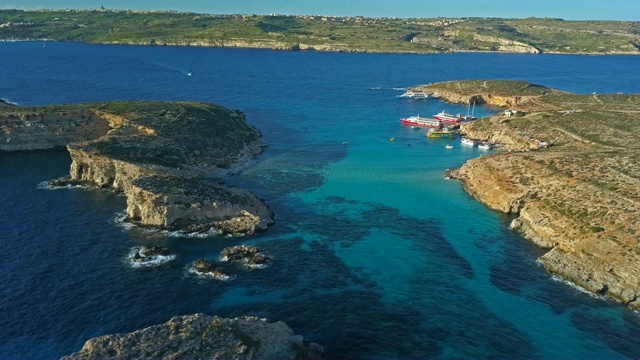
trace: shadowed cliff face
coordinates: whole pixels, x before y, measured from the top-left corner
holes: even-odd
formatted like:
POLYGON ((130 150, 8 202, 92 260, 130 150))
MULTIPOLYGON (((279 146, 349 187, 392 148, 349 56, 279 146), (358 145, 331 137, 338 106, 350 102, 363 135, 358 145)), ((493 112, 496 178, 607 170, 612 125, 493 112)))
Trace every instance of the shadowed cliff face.
POLYGON ((529 240, 550 251, 538 259, 547 270, 592 292, 607 296, 635 309, 640 309, 640 271, 637 265, 640 261, 640 156, 636 143, 640 129, 632 124, 640 123, 640 95, 576 95, 522 82, 469 81, 436 84, 420 87, 424 90, 446 95, 443 99, 461 102, 480 97, 495 105, 501 105, 517 111, 514 115, 500 114, 461 125, 461 130, 467 137, 500 145, 505 152, 470 160, 450 175, 462 181, 463 189, 493 210, 518 215, 510 226, 529 240), (495 95, 486 96, 487 89, 495 95))
POLYGON ((200 182, 199 178, 216 176, 244 162, 262 150, 259 131, 248 125, 242 114, 211 104, 195 103, 139 102, 104 103, 27 108, 13 107, 0 110, 0 150, 35 150, 67 147, 72 159, 69 178, 55 181, 77 183, 126 192, 129 217, 140 224, 175 230, 185 228, 207 231, 210 227, 222 232, 237 234, 250 234, 259 229, 264 229, 272 220, 272 215, 261 201, 246 191, 225 189, 218 185, 200 182), (184 193, 188 186, 192 189, 188 197, 184 193), (137 186, 131 185, 138 179, 137 186))

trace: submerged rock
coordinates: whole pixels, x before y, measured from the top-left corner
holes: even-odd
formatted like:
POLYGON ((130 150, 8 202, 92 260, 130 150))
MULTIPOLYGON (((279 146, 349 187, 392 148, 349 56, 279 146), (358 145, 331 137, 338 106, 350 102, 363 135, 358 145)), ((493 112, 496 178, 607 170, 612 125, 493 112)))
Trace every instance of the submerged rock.
POLYGON ((323 359, 324 350, 320 345, 304 340, 302 336, 296 334, 283 322, 270 323, 255 317, 245 317, 228 319, 201 314, 174 317, 164 324, 153 326, 127 334, 106 335, 88 340, 78 352, 61 358, 65 360, 78 359, 233 359, 241 360, 250 359, 268 360, 293 359, 323 359))

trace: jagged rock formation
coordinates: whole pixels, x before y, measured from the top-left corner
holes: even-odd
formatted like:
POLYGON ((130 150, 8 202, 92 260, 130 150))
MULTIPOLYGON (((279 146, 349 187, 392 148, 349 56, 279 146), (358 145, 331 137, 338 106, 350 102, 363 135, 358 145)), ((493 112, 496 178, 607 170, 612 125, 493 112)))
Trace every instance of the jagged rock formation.
POLYGON ((88 340, 79 352, 61 358, 65 360, 80 359, 226 359, 246 360, 317 359, 323 358, 324 350, 320 345, 304 340, 302 336, 296 334, 283 322, 272 323, 253 317, 228 319, 200 314, 174 317, 165 324, 153 326, 127 334, 107 335, 88 340))
POLYGON ((129 102, 108 103, 29 108, 11 107, 0 110, 0 150, 37 150, 67 146, 72 162, 68 178, 63 181, 123 191, 127 197, 127 212, 131 220, 143 225, 173 230, 188 229, 195 231, 213 230, 237 235, 254 233, 257 229, 265 229, 272 220, 272 214, 260 200, 245 190, 226 188, 218 184, 200 181, 202 177, 212 178, 244 162, 261 151, 260 133, 246 123, 243 115, 211 104, 196 103, 129 102))
POLYGON ((246 266, 252 268, 258 268, 265 267, 270 258, 266 255, 261 252, 257 247, 248 245, 239 245, 237 246, 224 248, 221 254, 223 260, 228 261, 238 261, 242 262, 246 266))
POLYGON ((252 194, 246 190, 234 188, 228 188, 212 183, 206 183, 193 179, 186 179, 167 176, 147 176, 134 179, 127 191, 127 213, 130 218, 143 224, 172 230, 183 229, 188 229, 196 231, 200 229, 213 228, 221 232, 237 235, 252 234, 257 230, 266 228, 272 217, 267 208, 252 194), (198 225, 199 229, 194 228, 194 224, 198 225))
POLYGON ((634 309, 640 309, 640 230, 640 151, 636 144, 640 131, 640 95, 576 95, 520 82, 494 82, 470 81, 423 86, 424 91, 439 91, 443 88, 450 92, 444 97, 462 101, 479 97, 494 105, 510 104, 512 111, 464 124, 460 131, 470 138, 499 144, 506 150, 501 153, 469 160, 459 169, 449 172, 449 176, 460 180, 466 191, 492 209, 517 216, 510 227, 541 247, 549 249, 539 260, 547 270, 592 292, 608 296, 634 309), (494 91, 501 99, 493 102, 497 97, 485 95, 494 91))
POLYGON ((214 278, 224 280, 228 280, 232 277, 225 273, 223 269, 217 267, 211 262, 203 258, 200 258, 193 263, 192 267, 193 271, 199 274, 208 276, 214 278))

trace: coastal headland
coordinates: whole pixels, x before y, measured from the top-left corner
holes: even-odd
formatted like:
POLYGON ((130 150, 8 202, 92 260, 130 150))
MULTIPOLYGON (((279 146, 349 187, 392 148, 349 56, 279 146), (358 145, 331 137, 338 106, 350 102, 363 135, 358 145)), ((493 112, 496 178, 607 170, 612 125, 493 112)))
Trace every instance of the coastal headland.
POLYGON ((555 18, 402 18, 346 16, 251 14, 222 15, 164 11, 115 10, 102 7, 94 10, 0 10, 0 41, 56 41, 113 44, 249 48, 304 51, 399 53, 499 52, 532 54, 549 53, 578 54, 640 54, 640 23, 632 21, 571 21, 555 18))
POLYGON ((410 90, 427 92, 447 102, 465 104, 473 103, 499 106, 506 110, 494 115, 463 124, 459 131, 467 137, 498 145, 504 151, 469 160, 458 169, 450 171, 451 177, 460 180, 466 191, 491 209, 515 216, 510 227, 537 245, 548 250, 539 260, 546 270, 591 292, 611 298, 636 310, 640 309, 640 150, 637 142, 640 137, 640 94, 600 94, 578 95, 520 81, 495 81, 473 80, 438 83, 415 87, 410 90))
POLYGON ((266 205, 254 195, 243 189, 223 186, 219 176, 244 163, 263 149, 260 132, 246 122, 243 114, 213 104, 190 102, 129 101, 118 102, 32 107, 7 106, 0 108, 0 151, 21 151, 55 149, 67 149, 72 159, 69 176, 48 182, 53 186, 82 185, 109 189, 124 192, 127 200, 127 213, 129 221, 142 225, 174 231, 195 232, 205 231, 237 235, 247 235, 266 228, 273 220, 273 215, 266 205))

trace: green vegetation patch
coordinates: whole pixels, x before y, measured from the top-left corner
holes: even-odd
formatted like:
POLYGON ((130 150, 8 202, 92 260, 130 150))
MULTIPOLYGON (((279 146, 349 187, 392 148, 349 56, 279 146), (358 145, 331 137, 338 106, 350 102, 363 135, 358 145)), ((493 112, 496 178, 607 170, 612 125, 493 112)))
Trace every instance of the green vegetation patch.
POLYGON ((198 168, 211 166, 226 167, 235 162, 246 147, 254 145, 260 141, 261 134, 258 130, 248 124, 242 114, 213 104, 194 102, 121 101, 116 102, 34 107, 12 107, 0 108, 0 113, 40 113, 53 112, 72 115, 80 113, 82 117, 89 113, 116 115, 126 120, 124 124, 117 125, 117 131, 97 140, 75 145, 90 153, 98 153, 114 159, 141 164, 157 165, 172 168, 193 167, 198 168))
POLYGON ((506 45, 518 43, 510 51, 530 51, 532 47, 542 52, 603 54, 614 53, 640 53, 640 27, 637 22, 609 21, 565 21, 561 19, 439 18, 410 19, 319 16, 249 15, 219 15, 157 11, 106 10, 0 10, 0 39, 41 39, 98 43, 163 44, 185 45, 197 42, 219 47, 228 42, 240 41, 257 46, 271 43, 274 47, 295 49, 297 44, 320 45, 332 51, 352 51, 420 53, 466 51, 498 51, 506 45))

